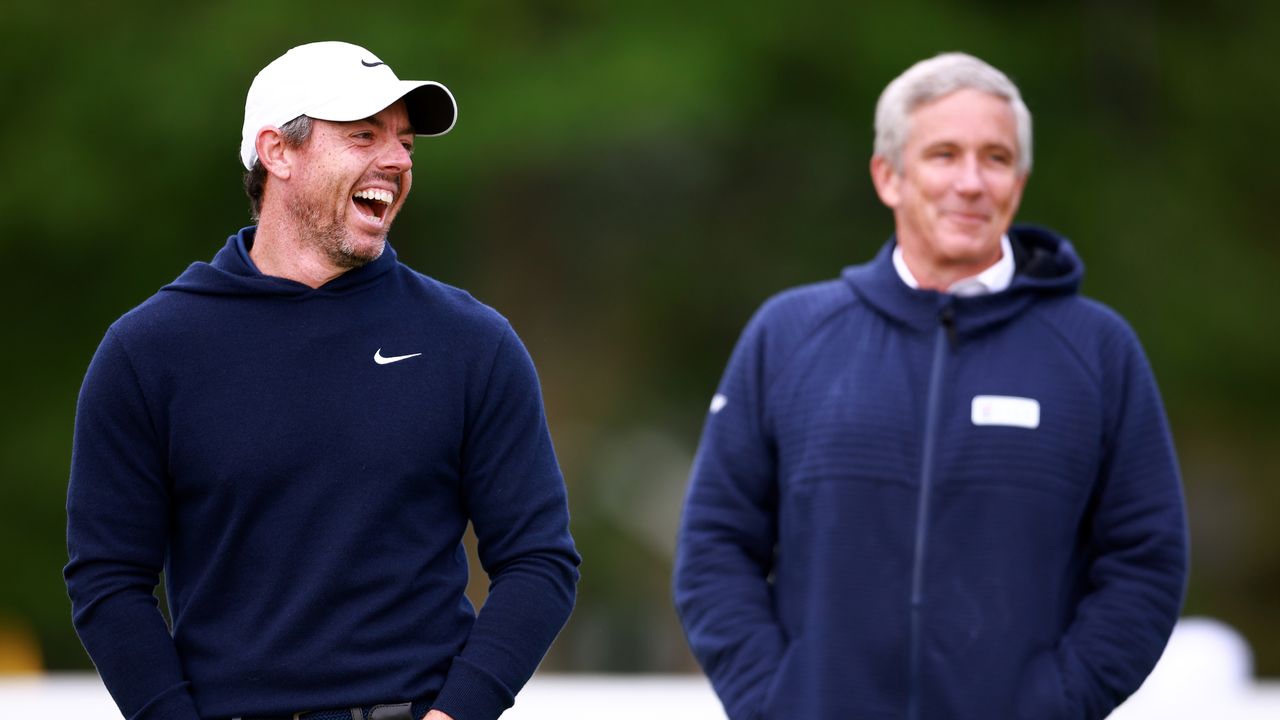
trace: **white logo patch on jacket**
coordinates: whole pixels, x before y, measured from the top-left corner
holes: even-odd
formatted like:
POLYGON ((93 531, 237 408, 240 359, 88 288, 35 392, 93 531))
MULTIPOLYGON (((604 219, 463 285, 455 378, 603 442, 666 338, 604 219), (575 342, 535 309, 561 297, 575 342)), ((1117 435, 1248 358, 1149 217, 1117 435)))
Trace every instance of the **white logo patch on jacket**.
POLYGON ((975 426, 1003 426, 1036 429, 1040 423, 1040 405, 1037 400, 1023 397, 990 395, 977 395, 972 400, 971 419, 975 426))

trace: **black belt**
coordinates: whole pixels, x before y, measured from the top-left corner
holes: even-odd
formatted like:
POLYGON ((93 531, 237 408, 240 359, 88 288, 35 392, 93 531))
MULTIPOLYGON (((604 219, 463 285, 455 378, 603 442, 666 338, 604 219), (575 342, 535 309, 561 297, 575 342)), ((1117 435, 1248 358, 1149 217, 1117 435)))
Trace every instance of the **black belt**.
POLYGON ((430 702, 384 704, 365 708, 353 708, 298 712, 288 716, 242 716, 230 720, 420 720, 430 709, 430 702))

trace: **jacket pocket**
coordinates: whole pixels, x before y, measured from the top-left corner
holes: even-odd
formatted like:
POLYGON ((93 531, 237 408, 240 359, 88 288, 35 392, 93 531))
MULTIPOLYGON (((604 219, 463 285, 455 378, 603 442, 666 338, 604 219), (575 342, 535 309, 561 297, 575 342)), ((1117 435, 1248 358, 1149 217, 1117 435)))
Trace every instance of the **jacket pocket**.
POLYGON ((760 708, 752 715, 752 720, 773 720, 777 718, 787 717, 786 713, 780 714, 778 707, 779 700, 787 695, 783 688, 795 662, 797 655, 798 640, 793 640, 786 647, 776 670, 769 682, 760 708))
POLYGON ((1027 667, 1019 684, 1016 697, 1014 717, 1018 720, 1067 720, 1071 717, 1063 680, 1063 671, 1053 650, 1046 650, 1033 657, 1027 667))

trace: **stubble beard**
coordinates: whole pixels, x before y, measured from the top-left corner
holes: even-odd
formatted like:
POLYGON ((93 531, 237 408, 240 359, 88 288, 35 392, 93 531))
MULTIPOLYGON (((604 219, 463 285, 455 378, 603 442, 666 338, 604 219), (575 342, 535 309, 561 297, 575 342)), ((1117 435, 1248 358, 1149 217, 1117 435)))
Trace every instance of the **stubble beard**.
POLYGON ((347 270, 358 268, 378 259, 384 251, 386 232, 382 233, 381 241, 369 247, 361 247, 354 242, 343 218, 338 213, 326 214, 323 203, 307 198, 295 198, 289 205, 290 215, 306 241, 321 252, 334 266, 347 270))

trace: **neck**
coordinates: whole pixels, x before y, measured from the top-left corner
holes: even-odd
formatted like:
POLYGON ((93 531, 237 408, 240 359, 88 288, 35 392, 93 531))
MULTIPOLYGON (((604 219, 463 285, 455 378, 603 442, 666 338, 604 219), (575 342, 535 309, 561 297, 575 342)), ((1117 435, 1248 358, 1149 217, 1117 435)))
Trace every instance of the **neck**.
POLYGON ((331 281, 351 268, 336 265, 319 247, 317 243, 308 239, 281 211, 269 211, 265 206, 260 217, 253 245, 248 253, 259 271, 266 275, 292 280, 316 289, 331 281))

